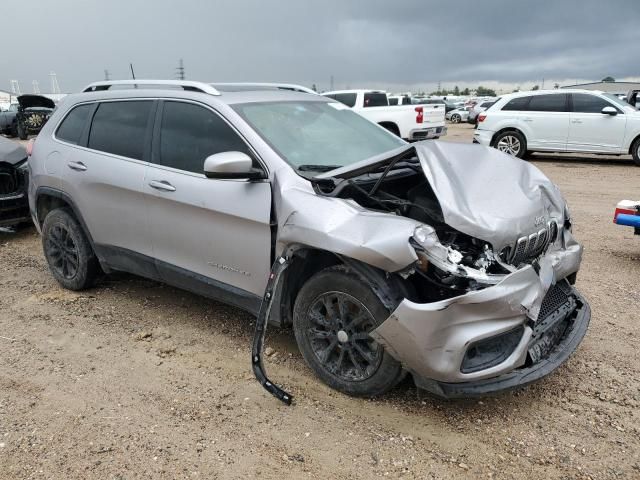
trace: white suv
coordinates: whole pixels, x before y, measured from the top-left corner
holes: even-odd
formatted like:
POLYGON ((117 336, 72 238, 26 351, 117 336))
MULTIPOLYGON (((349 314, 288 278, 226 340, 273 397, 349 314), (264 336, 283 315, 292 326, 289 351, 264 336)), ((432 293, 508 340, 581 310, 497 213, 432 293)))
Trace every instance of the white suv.
POLYGON ((631 154, 636 164, 640 166, 640 112, 615 96, 598 91, 580 90, 552 90, 548 91, 520 92, 504 96, 485 112, 478 116, 478 128, 474 135, 474 142, 493 147, 520 158, 533 151, 602 153, 619 155, 631 154))

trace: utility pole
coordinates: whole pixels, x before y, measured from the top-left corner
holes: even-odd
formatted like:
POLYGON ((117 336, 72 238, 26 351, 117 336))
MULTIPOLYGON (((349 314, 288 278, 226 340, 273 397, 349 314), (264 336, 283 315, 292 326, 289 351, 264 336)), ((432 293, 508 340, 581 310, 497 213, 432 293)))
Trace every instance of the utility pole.
POLYGON ((176 73, 179 80, 185 80, 185 71, 184 67, 183 60, 181 57, 179 61, 179 65, 176 69, 176 73))
POLYGON ((55 72, 51 71, 49 75, 50 76, 51 84, 51 93, 53 94, 57 94, 61 93, 60 90, 57 79, 57 76, 55 72))
POLYGON ((13 94, 19 96, 21 95, 20 86, 18 80, 11 80, 11 89, 13 94))
POLYGON ((106 69, 105 68, 104 73, 105 81, 109 81, 110 79, 110 74, 108 70, 106 69))
POLYGON ((544 90, 545 80, 543 77, 542 82, 542 90, 544 90))
POLYGON ((328 90, 333 91, 334 89, 334 77, 332 74, 330 77, 330 89, 328 90))

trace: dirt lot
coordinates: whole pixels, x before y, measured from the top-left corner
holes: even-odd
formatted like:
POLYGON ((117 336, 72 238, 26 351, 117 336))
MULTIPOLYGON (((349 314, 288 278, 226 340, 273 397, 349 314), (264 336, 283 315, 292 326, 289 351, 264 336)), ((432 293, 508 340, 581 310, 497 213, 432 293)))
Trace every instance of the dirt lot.
MULTIPOLYGON (((533 162, 561 186, 571 206, 576 235, 587 248, 577 285, 590 301, 594 315, 587 337, 575 355, 558 372, 530 388, 479 401, 440 401, 406 382, 386 397, 371 401, 348 398, 322 385, 304 364, 291 332, 271 330, 267 344, 275 351, 268 359, 269 373, 295 395, 296 404, 288 408, 269 396, 251 376, 249 353, 254 319, 241 311, 146 280, 124 275, 108 278, 93 290, 77 293, 62 290, 48 273, 35 229, 0 234, 0 478, 103 479, 163 478, 421 478, 571 479, 640 478, 640 352, 636 343, 640 302, 640 237, 611 223, 613 208, 619 199, 640 197, 640 170, 627 159, 582 158, 537 157, 533 162)), ((447 140, 470 141, 472 129, 453 125, 447 140)))

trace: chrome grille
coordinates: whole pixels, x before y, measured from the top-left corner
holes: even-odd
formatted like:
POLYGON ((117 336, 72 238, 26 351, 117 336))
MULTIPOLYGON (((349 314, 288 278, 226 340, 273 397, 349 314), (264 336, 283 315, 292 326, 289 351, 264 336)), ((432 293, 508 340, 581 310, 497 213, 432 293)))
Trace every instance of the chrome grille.
POLYGON ((517 240, 514 248, 506 248, 502 251, 506 254, 502 259, 513 265, 517 266, 522 263, 531 261, 539 256, 545 251, 549 244, 556 240, 558 232, 558 225, 554 219, 547 224, 546 228, 541 229, 537 232, 522 237, 517 240))

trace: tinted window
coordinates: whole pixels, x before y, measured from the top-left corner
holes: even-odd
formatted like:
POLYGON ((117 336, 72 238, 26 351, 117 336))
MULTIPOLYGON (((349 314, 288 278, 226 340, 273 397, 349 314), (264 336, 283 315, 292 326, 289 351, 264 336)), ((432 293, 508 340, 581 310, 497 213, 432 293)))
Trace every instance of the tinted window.
POLYGON ((603 99, 594 95, 584 94, 572 94, 573 108, 573 112, 588 113, 600 113, 603 108, 608 106, 612 106, 610 103, 603 99))
POLYGON ((143 159, 145 133, 150 112, 152 105, 152 101, 122 101, 120 102, 106 102, 100 104, 94 116, 89 137, 88 147, 94 149, 139 160, 143 159))
POLYGON ((350 107, 354 107, 356 102, 357 94, 355 93, 344 93, 340 94, 336 94, 331 96, 331 97, 340 102, 350 107))
POLYGON ((502 108, 503 111, 526 111, 528 106, 529 101, 531 97, 521 97, 510 100, 506 105, 505 104, 502 108))
POLYGON ((364 107, 388 106, 388 102, 387 97, 385 93, 364 93, 364 107))
POLYGON ((79 143, 84 129, 90 113, 95 105, 93 104, 86 104, 73 108, 63 120, 56 133, 56 137, 60 139, 73 144, 77 144, 79 143))
POLYGON ((393 106, 398 105, 398 99, 396 98, 390 98, 388 99, 389 105, 393 106))
POLYGON ((489 102, 485 102, 481 104, 481 107, 484 108, 488 108, 492 106, 495 102, 496 101, 491 101, 489 102))
POLYGON ((530 111, 557 112, 563 112, 567 111, 566 104, 566 94, 549 94, 545 95, 537 95, 531 96, 528 109, 530 111))
POLYGON ((207 109, 193 104, 178 102, 165 102, 162 115, 160 138, 160 164, 178 169, 198 173, 203 173, 204 162, 207 157, 213 154, 230 151, 238 151, 250 154, 248 147, 233 129, 218 115, 207 109))

